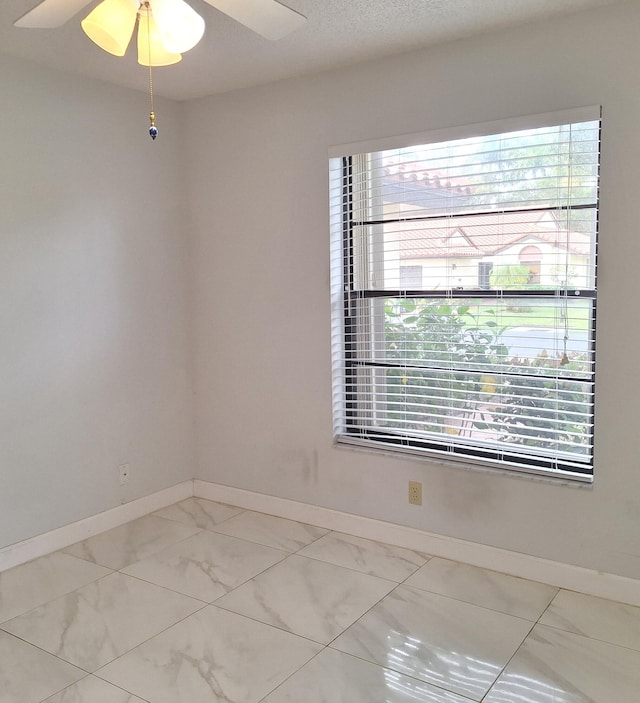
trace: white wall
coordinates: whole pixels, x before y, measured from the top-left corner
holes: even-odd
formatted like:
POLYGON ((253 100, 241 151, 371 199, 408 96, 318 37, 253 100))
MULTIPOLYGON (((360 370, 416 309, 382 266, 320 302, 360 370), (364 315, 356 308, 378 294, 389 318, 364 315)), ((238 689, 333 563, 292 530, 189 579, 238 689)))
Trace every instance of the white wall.
POLYGON ((638 197, 640 186, 640 88, 638 84, 640 8, 635 2, 467 40, 315 77, 213 97, 189 104, 187 114, 191 180, 190 194, 194 225, 197 457, 199 478, 355 513, 552 559, 640 578, 640 467, 637 431, 640 389, 636 348, 640 348, 637 283, 640 249, 638 197), (603 104, 600 276, 601 294, 598 311, 598 349, 596 477, 594 488, 568 487, 332 447, 327 149, 330 145, 593 104, 603 104), (407 505, 407 480, 418 479, 424 483, 424 507, 407 505))
POLYGON ((156 107, 160 136, 155 144, 148 137, 148 99, 144 94, 51 72, 4 56, 0 65, 0 408, 0 548, 176 483, 193 476, 193 430, 189 335, 187 224, 185 217, 182 110, 180 105, 160 101, 156 107), (130 461, 132 473, 129 485, 119 487, 116 466, 130 461))

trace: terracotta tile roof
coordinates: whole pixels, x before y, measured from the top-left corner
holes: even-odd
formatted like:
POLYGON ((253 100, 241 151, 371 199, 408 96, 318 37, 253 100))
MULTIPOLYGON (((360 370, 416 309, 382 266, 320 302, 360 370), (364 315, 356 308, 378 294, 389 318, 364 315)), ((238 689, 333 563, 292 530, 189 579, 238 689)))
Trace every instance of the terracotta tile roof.
POLYGON ((396 163, 392 160, 386 159, 382 174, 385 184, 414 184, 429 189, 436 189, 449 191, 453 195, 472 195, 471 181, 462 177, 452 177, 444 172, 436 169, 417 169, 415 164, 396 163))
POLYGON ((398 234, 401 259, 460 257, 475 257, 480 258, 494 254, 522 240, 537 240, 577 254, 588 255, 590 250, 590 238, 588 234, 562 229, 550 212, 508 212, 469 216, 453 216, 448 219, 437 219, 414 225, 398 234))

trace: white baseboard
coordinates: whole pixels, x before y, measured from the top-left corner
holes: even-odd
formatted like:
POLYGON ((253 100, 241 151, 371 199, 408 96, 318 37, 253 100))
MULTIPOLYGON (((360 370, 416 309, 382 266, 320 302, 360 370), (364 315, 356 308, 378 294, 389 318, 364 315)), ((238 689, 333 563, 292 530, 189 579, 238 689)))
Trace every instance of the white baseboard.
POLYGON ((0 572, 69 546, 77 542, 99 533, 118 526, 184 499, 193 496, 193 481, 189 480, 176 485, 67 525, 0 549, 0 572))
POLYGON ((247 509, 270 514, 406 548, 583 593, 640 606, 640 581, 633 579, 463 540, 300 502, 195 479, 187 481, 51 531, 0 549, 0 572, 55 551, 189 497, 194 496, 230 504, 247 509))
POLYGON ((640 606, 640 581, 626 577, 602 572, 490 546, 427 532, 408 527, 268 495, 195 479, 194 484, 194 496, 217 501, 256 511, 270 514, 357 536, 387 543, 441 557, 587 594, 640 606))

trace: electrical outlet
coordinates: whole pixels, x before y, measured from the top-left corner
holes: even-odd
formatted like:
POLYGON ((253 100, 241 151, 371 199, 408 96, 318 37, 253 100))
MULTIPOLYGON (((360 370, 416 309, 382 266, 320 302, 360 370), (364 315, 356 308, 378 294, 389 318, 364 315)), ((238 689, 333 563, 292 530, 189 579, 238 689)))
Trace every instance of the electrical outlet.
POLYGON ((414 481, 409 481, 408 494, 408 500, 410 504, 415 505, 422 505, 422 483, 414 481))
POLYGON ((130 474, 130 464, 126 463, 119 465, 119 482, 121 486, 129 482, 130 474))

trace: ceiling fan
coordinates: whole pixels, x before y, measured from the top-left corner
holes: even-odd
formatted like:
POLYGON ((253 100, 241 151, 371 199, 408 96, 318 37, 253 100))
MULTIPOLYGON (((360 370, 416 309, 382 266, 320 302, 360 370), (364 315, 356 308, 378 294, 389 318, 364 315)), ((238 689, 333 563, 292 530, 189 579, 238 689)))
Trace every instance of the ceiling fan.
MULTIPOLYGON (((82 29, 92 41, 105 51, 116 56, 124 56, 133 36, 137 24, 138 64, 149 67, 150 121, 149 134, 154 141, 158 135, 154 112, 152 67, 175 64, 182 59, 182 54, 195 46, 201 40, 205 26, 204 19, 183 0, 102 0, 81 22, 82 29)), ((273 40, 280 39, 306 23, 305 17, 275 0, 204 0, 209 4, 265 38, 273 40)), ((21 28, 58 28, 94 0, 43 0, 13 24, 21 28)))
MULTIPOLYGON (((267 39, 274 40, 282 38, 304 24, 306 17, 274 0, 204 0, 210 5, 267 39)), ((63 25, 78 12, 91 3, 91 0, 43 0, 14 23, 15 27, 32 28, 55 28, 63 25)), ((136 7, 146 5, 154 9, 156 2, 150 0, 146 2, 135 2, 136 7)), ((164 0, 157 5, 175 4, 164 0)))

